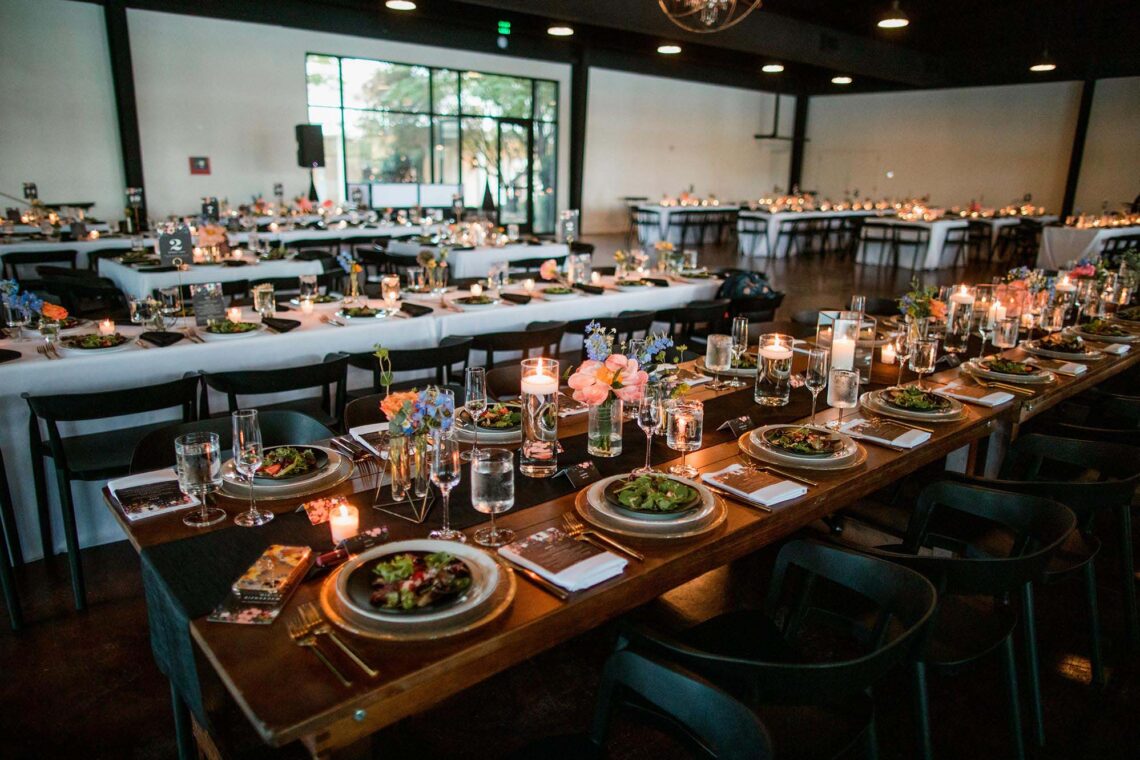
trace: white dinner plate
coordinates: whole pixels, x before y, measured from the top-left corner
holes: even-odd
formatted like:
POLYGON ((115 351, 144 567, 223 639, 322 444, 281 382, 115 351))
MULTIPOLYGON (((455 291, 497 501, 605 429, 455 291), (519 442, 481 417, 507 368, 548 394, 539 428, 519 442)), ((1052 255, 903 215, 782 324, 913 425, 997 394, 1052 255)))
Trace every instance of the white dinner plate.
POLYGON ((57 342, 56 349, 62 356, 69 357, 73 356, 78 357, 82 356, 86 357, 102 355, 124 351, 135 347, 133 340, 129 339, 124 342, 116 346, 106 348, 90 349, 71 348, 67 347, 61 342, 57 342))

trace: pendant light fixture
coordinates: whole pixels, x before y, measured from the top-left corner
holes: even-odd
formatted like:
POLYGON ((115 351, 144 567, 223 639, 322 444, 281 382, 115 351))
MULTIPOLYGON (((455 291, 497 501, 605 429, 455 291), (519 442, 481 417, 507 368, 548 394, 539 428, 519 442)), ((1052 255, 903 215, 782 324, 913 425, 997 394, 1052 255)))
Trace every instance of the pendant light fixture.
POLYGON ((1046 47, 1039 59, 1029 67, 1029 71, 1037 73, 1042 73, 1054 71, 1057 67, 1056 64, 1049 54, 1046 47))
POLYGON ((897 29, 907 27, 910 22, 908 16, 901 10, 899 0, 894 0, 891 9, 884 14, 877 23, 878 27, 884 29, 897 29))

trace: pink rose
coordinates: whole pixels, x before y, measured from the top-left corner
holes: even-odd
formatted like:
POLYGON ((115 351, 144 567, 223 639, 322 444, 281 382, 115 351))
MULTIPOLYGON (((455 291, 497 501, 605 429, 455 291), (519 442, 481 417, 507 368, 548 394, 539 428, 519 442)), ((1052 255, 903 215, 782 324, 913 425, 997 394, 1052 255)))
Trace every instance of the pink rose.
POLYGON ((540 275, 543 280, 553 280, 557 278, 557 264, 554 259, 550 259, 542 263, 540 270, 540 275))

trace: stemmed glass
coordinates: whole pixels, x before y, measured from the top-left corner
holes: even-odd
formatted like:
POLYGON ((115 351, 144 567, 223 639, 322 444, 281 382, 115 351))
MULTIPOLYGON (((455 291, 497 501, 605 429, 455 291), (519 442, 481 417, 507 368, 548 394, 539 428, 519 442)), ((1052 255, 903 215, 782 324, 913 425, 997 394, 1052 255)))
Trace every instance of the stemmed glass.
POLYGON ((250 507, 248 511, 241 513, 235 517, 235 523, 244 527, 253 527, 266 524, 275 518, 272 512, 257 509, 254 496, 254 477, 263 462, 264 452, 257 410, 239 410, 232 413, 233 429, 233 450, 235 469, 248 480, 249 488, 250 507))
POLYGON ((488 401, 486 387, 486 369, 481 367, 472 367, 465 370, 465 386, 466 408, 472 418, 474 430, 474 440, 472 448, 461 455, 462 461, 468 462, 472 461, 479 450, 478 445, 479 422, 488 407, 488 401))
POLYGON ((490 527, 478 529, 475 533, 475 542, 485 547, 497 547, 512 542, 516 536, 512 530, 495 527, 494 520, 496 514, 513 508, 515 495, 513 451, 493 448, 480 450, 471 463, 471 489, 472 505, 475 510, 490 515, 490 527))
POLYGON ((830 360, 830 352, 824 348, 814 347, 808 350, 808 356, 807 365, 804 377, 804 383, 811 394, 812 401, 810 425, 814 426, 816 422, 816 412, 817 398, 822 389, 827 386, 830 360))
POLYGON ((687 464, 687 452, 698 450, 702 446, 703 430, 703 403, 697 400, 675 400, 666 407, 666 428, 667 444, 670 449, 682 452, 682 464, 669 467, 671 473, 682 477, 693 478, 697 475, 697 469, 687 464))
POLYGON ((219 489, 222 483, 221 466, 221 450, 219 434, 211 432, 194 432, 177 437, 174 442, 176 458, 176 472, 180 488, 186 494, 195 496, 200 501, 200 508, 183 517, 183 523, 191 527, 208 527, 226 519, 226 512, 220 508, 208 506, 208 494, 219 489))
POLYGON ((859 374, 857 370, 831 368, 829 374, 827 403, 833 408, 839 409, 839 415, 836 421, 829 423, 830 427, 839 431, 842 427, 843 414, 845 409, 855 408, 858 404, 859 392, 859 374))
POLYGON ((896 353, 896 360, 898 363, 898 372, 896 382, 896 386, 901 386, 901 382, 903 370, 910 353, 910 337, 907 330, 903 329, 896 333, 892 337, 892 344, 896 353))
POLYGON ((443 498, 442 519, 441 527, 429 533, 429 538, 466 542, 466 536, 461 532, 451 528, 449 502, 451 490, 461 481, 461 461, 458 441, 451 437, 442 437, 434 443, 432 454, 430 472, 431 481, 440 489, 443 498))
POLYGON ((636 417, 637 423, 646 436, 646 452, 645 465, 632 471, 636 475, 644 475, 654 472, 651 463, 651 447, 653 435, 661 423, 661 387, 645 384, 637 395, 636 402, 636 417))
POLYGON ((995 287, 991 285, 976 285, 975 290, 975 299, 973 310, 976 326, 982 342, 978 358, 981 359, 984 355, 985 345, 993 328, 993 321, 991 309, 995 301, 995 287))
POLYGON ((918 375, 918 386, 922 389, 922 376, 933 371, 937 357, 938 340, 929 338, 916 340, 911 348, 910 363, 910 369, 918 375))
MULTIPOLYGON (((736 316, 732 324, 732 366, 739 367, 748 347, 749 341, 749 322, 746 316, 736 316)), ((727 382, 728 387, 739 388, 745 387, 749 384, 739 377, 733 377, 727 382)))
POLYGON ((720 381, 720 372, 727 370, 731 367, 733 352, 733 337, 728 335, 709 335, 707 339, 706 355, 705 360, 706 368, 714 372, 714 381, 707 386, 711 390, 724 390, 730 386, 720 381))
POLYGON ((155 315, 155 324, 162 332, 174 324, 182 311, 183 303, 180 287, 175 286, 159 289, 159 298, 155 315))

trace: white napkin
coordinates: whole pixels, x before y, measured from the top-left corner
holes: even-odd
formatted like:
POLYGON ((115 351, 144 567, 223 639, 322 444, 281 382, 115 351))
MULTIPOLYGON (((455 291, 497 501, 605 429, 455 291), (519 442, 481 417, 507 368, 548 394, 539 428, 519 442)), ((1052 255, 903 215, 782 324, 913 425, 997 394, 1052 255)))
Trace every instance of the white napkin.
MULTIPOLYGON (((576 591, 594 586, 622 573, 628 561, 613 553, 601 550, 589 543, 576 541, 556 527, 551 527, 499 548, 501 555, 523 567, 531 570, 553 583, 570 591, 576 591), (569 550, 585 558, 559 570, 554 570, 533 558, 548 552, 552 555, 561 554, 569 550)), ((553 555, 550 561, 553 566, 561 565, 553 555)))
POLYGON ((379 449, 367 440, 367 434, 388 431, 389 422, 381 422, 372 424, 355 427, 350 429, 349 433, 357 442, 375 455, 387 459, 387 449, 379 449))
POLYGON ((861 417, 856 417, 844 423, 842 431, 852 437, 865 439, 903 448, 914 448, 930 439, 932 433, 912 428, 896 438, 890 439, 868 434, 861 431, 853 431, 853 428, 867 421, 861 417))
POLYGON ((717 487, 734 494, 769 507, 805 495, 808 491, 807 486, 790 480, 780 480, 752 491, 744 491, 717 478, 724 475, 742 471, 746 468, 739 464, 733 464, 721 470, 709 473, 702 473, 701 479, 712 484, 717 487))
POLYGON ((1078 376, 1084 373, 1088 370, 1087 366, 1083 364, 1072 362, 1065 362, 1060 360, 1052 361, 1044 361, 1040 359, 1029 359, 1027 362, 1049 370, 1058 374, 1070 376, 1078 376))
POLYGON ((957 381, 953 381, 939 389, 942 394, 969 403, 989 407, 994 407, 1015 399, 1014 394, 1005 391, 995 390, 983 396, 975 396, 968 392, 962 392, 967 387, 972 391, 978 386, 964 386, 957 381))
MULTIPOLYGON (((177 482, 177 475, 173 467, 165 469, 136 474, 109 481, 107 485, 112 495, 118 500, 118 491, 141 486, 165 482, 177 482)), ((171 506, 161 506, 157 505, 135 511, 122 510, 124 515, 131 522, 171 511, 185 509, 199 506, 199 500, 191 495, 185 495, 186 501, 182 504, 171 506)))
POLYGON ((1122 355, 1128 353, 1131 349, 1131 345, 1120 343, 1113 343, 1111 344, 1107 344, 1102 348, 1098 349, 1104 353, 1116 355, 1122 355))

